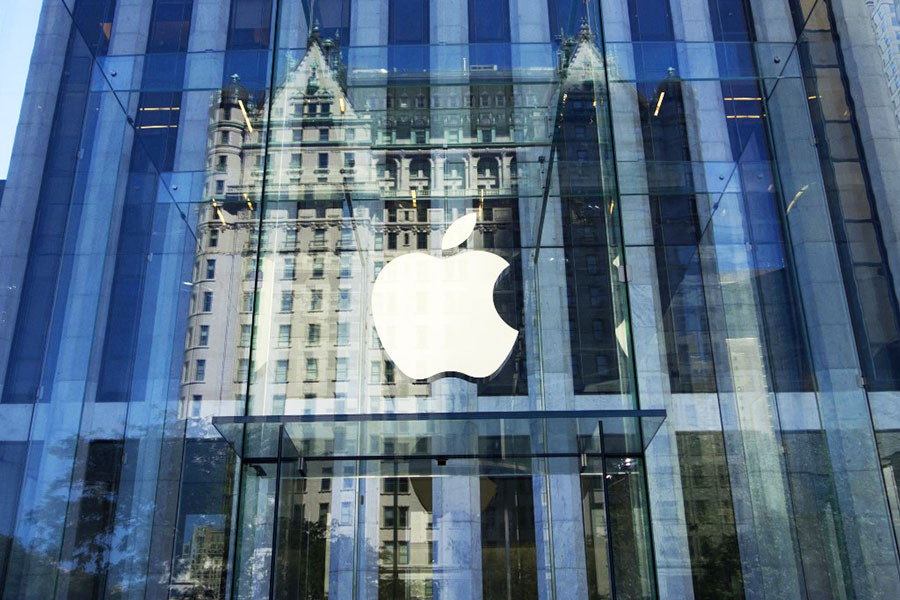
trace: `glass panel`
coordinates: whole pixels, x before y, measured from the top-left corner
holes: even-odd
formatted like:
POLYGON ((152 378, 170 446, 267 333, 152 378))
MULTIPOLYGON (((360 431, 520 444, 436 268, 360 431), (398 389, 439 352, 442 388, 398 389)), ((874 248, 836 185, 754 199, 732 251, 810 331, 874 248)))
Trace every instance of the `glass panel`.
POLYGON ((399 458, 421 456, 430 459, 437 455, 462 458, 474 456, 477 452, 469 447, 474 435, 510 439, 523 435, 530 438, 529 450, 519 450, 526 455, 579 456, 579 452, 600 452, 600 432, 607 452, 619 454, 638 454, 649 444, 665 418, 665 411, 658 409, 642 410, 498 412, 411 414, 369 414, 215 417, 212 423, 240 456, 271 459, 277 456, 279 431, 283 427, 287 437, 303 456, 321 459, 350 459, 399 458), (427 440, 426 445, 399 446, 390 442, 399 438, 427 440))
POLYGON ((868 390, 891 387, 899 322, 877 216, 847 95, 826 5, 795 7, 809 18, 803 44, 755 42, 746 5, 724 0, 698 3, 712 17, 707 41, 684 42, 683 6, 637 0, 602 7, 616 41, 599 40, 596 4, 573 1, 521 2, 386 0, 372 3, 247 0, 195 4, 189 0, 119 3, 100 0, 69 3, 72 24, 44 172, 33 184, 35 216, 16 220, 16 238, 32 239, 0 269, 4 298, 16 294, 1 401, 9 430, 0 447, 0 575, 8 597, 169 596, 467 598, 656 596, 645 469, 661 480, 656 501, 684 520, 660 519, 661 556, 681 544, 684 559, 673 571, 697 597, 755 595, 866 596, 870 566, 892 565, 893 546, 859 542, 879 538, 896 506, 888 442, 881 440, 885 503, 874 462, 868 390), (668 404, 684 411, 654 449, 655 466, 644 455, 667 413, 639 408, 668 404), (495 265, 471 308, 472 271, 445 267, 473 259, 495 265), (632 136, 631 154, 615 144, 612 125, 632 136), (631 318, 640 323, 644 354, 636 355, 631 318))

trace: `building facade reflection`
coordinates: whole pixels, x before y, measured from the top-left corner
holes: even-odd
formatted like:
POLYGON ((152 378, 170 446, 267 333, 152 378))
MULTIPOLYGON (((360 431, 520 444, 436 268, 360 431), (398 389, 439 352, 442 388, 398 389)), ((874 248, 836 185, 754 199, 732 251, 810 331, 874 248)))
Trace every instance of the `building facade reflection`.
MULTIPOLYGON (((423 0, 55 0, 46 3, 16 150, 0 208, 0 539, 0 598, 404 598, 899 598, 897 455, 900 306, 894 159, 900 152, 890 100, 893 88, 868 72, 880 59, 865 2, 686 0, 659 2, 423 0), (508 359, 488 378, 445 372, 415 381, 394 364, 377 333, 372 308, 376 277, 404 254, 448 258, 476 249, 508 262, 492 292, 493 305, 517 338, 508 359), (459 250, 441 248, 449 227, 466 214, 476 216, 474 232, 459 250)), ((408 287, 409 329, 444 300, 408 287)), ((491 342, 488 332, 461 321, 457 331, 476 352, 491 342)), ((410 355, 442 342, 421 327, 410 355)))

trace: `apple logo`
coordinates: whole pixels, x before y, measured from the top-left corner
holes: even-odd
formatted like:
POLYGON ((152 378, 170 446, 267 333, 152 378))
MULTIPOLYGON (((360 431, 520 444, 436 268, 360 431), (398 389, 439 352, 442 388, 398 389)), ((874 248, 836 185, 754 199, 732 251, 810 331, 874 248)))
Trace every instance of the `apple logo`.
MULTIPOLYGON (((408 253, 395 258, 382 269, 375 281, 372 293, 372 308, 375 327, 386 352, 397 368, 414 380, 423 380, 440 373, 458 373, 474 378, 484 378, 496 373, 510 356, 518 331, 507 324, 499 315, 493 301, 493 291, 497 278, 511 265, 498 255, 483 251, 463 251, 441 258, 418 252, 408 253)), ((451 251, 461 244, 473 233, 478 213, 472 212, 456 220, 446 231, 442 241, 442 251, 451 251)))

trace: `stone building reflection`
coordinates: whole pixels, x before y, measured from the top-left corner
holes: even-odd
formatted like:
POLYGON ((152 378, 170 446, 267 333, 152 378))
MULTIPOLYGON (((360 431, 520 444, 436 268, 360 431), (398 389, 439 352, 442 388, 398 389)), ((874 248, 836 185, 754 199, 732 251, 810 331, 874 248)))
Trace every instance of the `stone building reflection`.
MULTIPOLYGON (((428 400, 430 383, 412 381, 396 369, 381 346, 368 315, 368 292, 382 266, 401 253, 438 250, 444 229, 464 212, 478 211, 478 227, 466 246, 492 250, 512 263, 495 288, 495 303, 503 319, 521 330, 523 322, 517 168, 511 112, 512 86, 486 86, 469 96, 412 87, 389 88, 385 98, 366 97, 363 88, 358 109, 347 92, 340 46, 313 33, 302 59, 288 65, 282 85, 266 100, 257 99, 236 76, 211 102, 204 201, 200 205, 191 295, 183 365, 181 396, 184 417, 229 414, 289 414, 397 410, 400 403, 428 400)), ((434 550, 430 512, 431 479, 385 476, 381 481, 378 546, 373 549, 379 588, 388 597, 431 597, 434 550)), ((304 564, 280 570, 278 589, 301 590, 310 598, 327 597, 335 521, 348 522, 350 509, 340 492, 343 466, 313 466, 311 476, 284 480, 281 511, 288 524, 278 561, 292 562, 291 548, 303 549, 304 564)), ((227 543, 224 523, 199 519, 185 526, 177 587, 185 596, 222 585, 227 543)), ((480 395, 526 394, 523 335, 511 359, 493 380, 479 383, 480 395)))
MULTIPOLYGON (((465 127, 470 109, 461 106, 448 117, 444 134, 417 129, 426 100, 397 91, 387 97, 388 111, 373 107, 357 110, 346 93, 339 46, 314 34, 302 60, 289 71, 270 104, 256 103, 236 76, 213 104, 209 134, 206 192, 209 201, 202 204, 183 375, 182 397, 189 415, 207 414, 203 401, 234 402, 238 411, 246 403, 251 412, 272 414, 357 410, 346 399, 361 394, 380 404, 382 398, 427 397, 427 383, 410 381, 397 370, 382 349, 368 317, 367 290, 383 265, 401 253, 437 249, 443 228, 464 211, 478 210, 480 223, 470 246, 488 248, 509 258, 513 266, 500 282, 495 295, 499 312, 512 324, 521 326, 521 286, 519 282, 516 162, 509 135, 465 127), (367 339, 369 348, 355 348, 357 339, 367 339), (254 391, 265 389, 264 398, 254 397, 254 391), (486 136, 495 143, 477 146, 486 136), (407 117, 400 114, 408 106, 413 113, 407 117)), ((500 377, 508 395, 524 387, 524 354, 520 349, 500 377)), ((503 95, 480 101, 506 109, 503 95)))

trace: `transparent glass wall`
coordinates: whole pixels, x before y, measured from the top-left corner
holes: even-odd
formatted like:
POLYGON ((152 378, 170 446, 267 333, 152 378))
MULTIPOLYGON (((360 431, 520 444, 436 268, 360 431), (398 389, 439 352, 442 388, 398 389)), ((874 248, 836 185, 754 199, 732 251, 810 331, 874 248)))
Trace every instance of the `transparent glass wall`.
POLYGON ((58 2, 45 8, 46 77, 60 81, 56 95, 28 96, 26 116, 53 110, 33 135, 47 146, 40 162, 11 177, 2 208, 0 307, 0 411, 8 428, 0 446, 0 598, 420 598, 891 597, 897 586, 892 433, 882 432, 877 454, 869 409, 870 392, 891 390, 893 292, 859 143, 849 143, 852 103, 826 95, 843 76, 826 7, 730 1, 624 2, 440 0, 148 0, 58 2))

